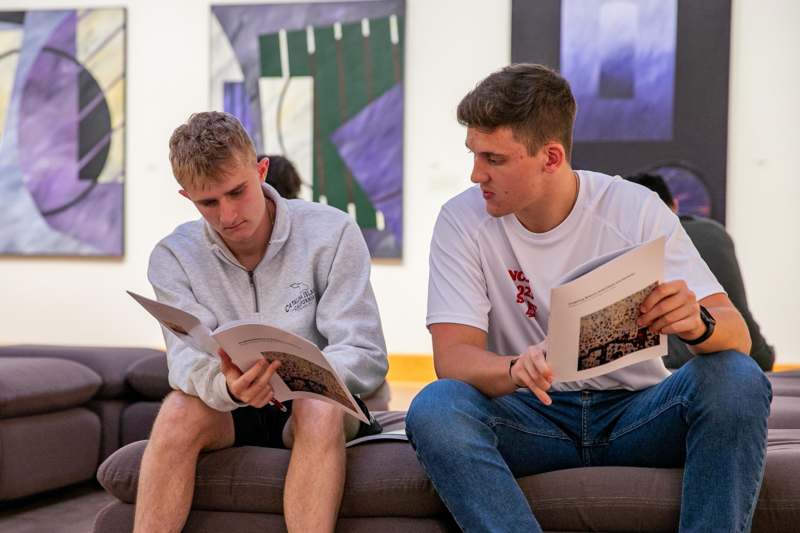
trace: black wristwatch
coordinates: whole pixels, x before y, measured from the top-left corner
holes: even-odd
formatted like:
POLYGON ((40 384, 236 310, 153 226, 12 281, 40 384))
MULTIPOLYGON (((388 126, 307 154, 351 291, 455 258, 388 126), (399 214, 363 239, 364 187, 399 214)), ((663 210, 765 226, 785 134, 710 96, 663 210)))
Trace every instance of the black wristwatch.
POLYGON ((688 345, 698 345, 710 338, 714 331, 715 330, 716 320, 704 306, 700 305, 700 315, 701 321, 705 324, 706 328, 705 332, 700 336, 693 340, 689 340, 679 337, 681 341, 688 345))

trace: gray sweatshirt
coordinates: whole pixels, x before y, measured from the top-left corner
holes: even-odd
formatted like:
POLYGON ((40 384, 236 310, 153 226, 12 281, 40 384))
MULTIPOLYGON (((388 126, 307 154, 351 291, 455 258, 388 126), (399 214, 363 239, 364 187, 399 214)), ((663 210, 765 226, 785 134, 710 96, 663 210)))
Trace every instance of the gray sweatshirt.
MULTIPOLYGON (((370 283, 370 256, 359 229, 348 215, 335 208, 301 200, 284 200, 271 186, 263 185, 264 191, 276 204, 275 223, 265 257, 251 273, 241 266, 216 232, 202 219, 183 224, 157 244, 150 257, 148 276, 158 300, 193 314, 212 330, 232 320, 250 319, 288 330, 309 340, 318 346, 349 389, 356 394, 374 391, 382 384, 389 366, 377 305, 370 283)), ((224 376, 220 371, 218 357, 192 349, 165 329, 170 386, 201 399, 212 408, 228 412, 239 406, 228 394, 224 376)))

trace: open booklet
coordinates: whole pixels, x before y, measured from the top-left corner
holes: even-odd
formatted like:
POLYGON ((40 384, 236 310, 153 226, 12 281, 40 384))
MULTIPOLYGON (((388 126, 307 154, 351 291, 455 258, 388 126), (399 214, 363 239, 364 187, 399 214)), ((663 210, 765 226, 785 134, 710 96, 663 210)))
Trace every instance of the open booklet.
POLYGON ((592 378, 649 359, 667 355, 667 335, 650 333, 648 328, 638 328, 639 306, 650 293, 663 279, 665 251, 665 238, 661 237, 647 243, 608 254, 586 263, 567 274, 558 286, 551 289, 549 322, 547 340, 547 361, 553 371, 554 382, 574 381, 592 378))
POLYGON ((382 441, 382 442, 391 441, 409 441, 405 429, 405 413, 396 411, 392 412, 388 412, 377 413, 375 417, 382 427, 382 431, 376 434, 368 435, 351 440, 346 443, 345 447, 350 447, 366 443, 382 441))
POLYGON ((262 358, 270 362, 280 359, 281 365, 270 381, 276 399, 281 402, 301 398, 313 398, 333 404, 365 423, 370 423, 349 391, 316 345, 301 337, 281 329, 263 324, 244 320, 228 322, 211 331, 195 316, 182 310, 128 291, 128 293, 166 328, 184 342, 193 348, 216 357, 219 349, 223 349, 243 373, 262 358))

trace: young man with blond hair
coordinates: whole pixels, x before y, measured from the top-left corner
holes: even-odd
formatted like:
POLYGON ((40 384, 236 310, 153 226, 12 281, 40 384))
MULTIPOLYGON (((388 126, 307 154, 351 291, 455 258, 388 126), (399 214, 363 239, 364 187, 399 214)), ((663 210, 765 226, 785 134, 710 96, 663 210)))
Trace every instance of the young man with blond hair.
POLYGON ((443 205, 431 243, 427 325, 431 332, 438 380, 424 389, 413 401, 407 417, 407 431, 437 491, 463 531, 542 531, 515 478, 553 470, 598 465, 684 467, 680 531, 748 531, 763 474, 771 389, 766 378, 749 355, 750 339, 744 321, 698 254, 675 215, 652 192, 614 176, 571 169, 570 156, 576 105, 567 81, 553 71, 540 65, 516 64, 488 76, 458 106, 458 121, 467 127, 466 146, 473 154, 472 187, 443 205), (640 308, 639 327, 680 337, 699 355, 671 376, 658 357, 584 381, 555 384, 546 357, 550 289, 570 270, 603 254, 666 236, 665 281, 652 291, 640 308))
MULTIPOLYGON (((210 329, 234 319, 255 319, 293 332, 317 344, 353 394, 371 392, 383 383, 388 366, 378 311, 369 279, 370 257, 360 231, 348 214, 316 203, 282 199, 265 181, 269 160, 257 161, 252 142, 237 119, 228 113, 208 112, 192 115, 188 122, 176 129, 170 140, 170 163, 181 188, 180 194, 194 204, 203 218, 180 226, 153 249, 147 274, 159 300, 194 314, 210 329)), ((138 532, 179 532, 189 514, 199 452, 246 445, 292 448, 284 493, 284 515, 289 532, 334 531, 345 477, 345 441, 372 430, 328 403, 306 399, 293 401, 286 414, 271 404, 274 392, 268 383, 280 364, 260 362, 242 374, 223 351, 213 355, 196 351, 165 330, 170 383, 175 390, 163 401, 142 461, 137 498, 134 530, 138 532)))

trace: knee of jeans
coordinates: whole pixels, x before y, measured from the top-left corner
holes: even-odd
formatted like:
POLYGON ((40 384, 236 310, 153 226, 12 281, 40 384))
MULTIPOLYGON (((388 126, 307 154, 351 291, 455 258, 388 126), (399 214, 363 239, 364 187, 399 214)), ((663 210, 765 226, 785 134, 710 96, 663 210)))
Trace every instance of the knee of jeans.
POLYGON ((411 404, 406 416, 406 431, 414 444, 429 437, 439 439, 444 435, 448 434, 448 425, 456 423, 454 415, 458 411, 466 409, 484 397, 479 391, 469 384, 457 380, 441 379, 429 384, 416 395, 411 404))
POLYGON ((736 351, 725 351, 696 357, 692 361, 693 371, 701 377, 702 388, 700 392, 704 398, 711 400, 718 410, 728 410, 732 417, 741 417, 743 411, 760 414, 768 414, 772 396, 771 384, 757 363, 749 356, 736 351))

